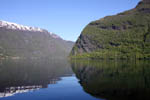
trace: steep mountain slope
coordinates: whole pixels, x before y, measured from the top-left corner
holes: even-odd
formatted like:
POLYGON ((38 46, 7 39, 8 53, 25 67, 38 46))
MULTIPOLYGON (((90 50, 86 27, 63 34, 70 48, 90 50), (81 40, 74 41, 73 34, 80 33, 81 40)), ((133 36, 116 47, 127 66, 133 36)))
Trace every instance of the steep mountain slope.
POLYGON ((30 27, 17 24, 4 21, 0 21, 0 57, 28 57, 32 58, 37 57, 43 57, 58 58, 62 58, 67 57, 73 45, 73 42, 70 43, 72 44, 68 44, 68 41, 65 41, 55 34, 51 33, 46 30, 38 28, 30 27))
POLYGON ((96 21, 94 21, 88 24, 82 32, 75 45, 72 50, 70 55, 73 57, 80 58, 93 58, 112 59, 116 58, 127 59, 131 58, 136 59, 134 58, 141 59, 150 58, 150 0, 142 0, 136 7, 136 8, 130 10, 113 16, 108 16, 96 21))

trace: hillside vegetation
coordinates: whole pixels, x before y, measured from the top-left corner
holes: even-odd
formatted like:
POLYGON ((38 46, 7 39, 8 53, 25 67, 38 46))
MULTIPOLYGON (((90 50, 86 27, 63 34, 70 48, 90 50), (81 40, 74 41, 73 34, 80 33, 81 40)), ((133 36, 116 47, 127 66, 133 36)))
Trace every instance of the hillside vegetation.
POLYGON ((139 3, 135 8, 113 16, 107 16, 99 20, 94 21, 88 24, 82 32, 77 41, 70 54, 72 58, 89 58, 96 59, 94 58, 103 59, 150 59, 150 1, 148 0, 144 0, 140 2, 139 3))

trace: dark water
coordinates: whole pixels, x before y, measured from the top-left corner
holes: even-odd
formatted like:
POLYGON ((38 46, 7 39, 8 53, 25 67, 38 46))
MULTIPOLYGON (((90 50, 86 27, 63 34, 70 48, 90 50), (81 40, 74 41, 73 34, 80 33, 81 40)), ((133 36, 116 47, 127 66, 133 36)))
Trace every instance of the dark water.
POLYGON ((73 61, 72 64, 72 68, 75 73, 77 77, 80 81, 80 83, 85 91, 95 97, 100 98, 104 98, 107 100, 150 100, 150 61, 73 61))
POLYGON ((50 60, 46 59, 32 60, 27 60, 6 60, 0 61, 0 100, 130 100, 128 99, 137 100, 149 100, 150 96, 150 61, 98 61, 76 60, 68 62, 67 60, 50 60))
POLYGON ((96 98, 85 92, 84 91, 81 85, 78 83, 79 81, 75 76, 72 70, 71 65, 67 60, 52 60, 41 59, 37 60, 9 60, 1 61, 0 64, 0 100, 100 100, 96 98))

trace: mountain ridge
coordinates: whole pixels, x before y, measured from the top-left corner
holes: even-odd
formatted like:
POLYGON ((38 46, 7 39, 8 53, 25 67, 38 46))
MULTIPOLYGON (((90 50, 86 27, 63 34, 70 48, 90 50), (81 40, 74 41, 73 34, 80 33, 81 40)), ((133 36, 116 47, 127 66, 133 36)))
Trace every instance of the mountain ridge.
POLYGON ((16 30, 25 31, 37 32, 41 32, 48 33, 54 38, 58 38, 63 39, 61 37, 52 32, 49 32, 48 30, 37 27, 35 27, 27 26, 15 23, 6 21, 0 20, 0 28, 4 28, 12 30, 16 30))
POLYGON ((0 27, 4 27, 8 29, 20 30, 27 31, 36 31, 43 32, 44 30, 40 28, 27 26, 14 23, 0 20, 0 27))

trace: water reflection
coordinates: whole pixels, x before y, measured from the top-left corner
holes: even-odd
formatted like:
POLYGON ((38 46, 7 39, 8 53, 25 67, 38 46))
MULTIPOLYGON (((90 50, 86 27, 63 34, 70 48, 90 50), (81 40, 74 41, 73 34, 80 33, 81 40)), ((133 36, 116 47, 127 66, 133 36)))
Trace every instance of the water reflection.
POLYGON ((149 100, 150 96, 150 62, 148 61, 96 61, 74 60, 76 61, 72 61, 72 68, 80 82, 79 82, 82 86, 84 90, 85 91, 90 94, 98 98, 104 98, 108 100, 126 100, 130 99, 135 100, 149 100))
POLYGON ((48 86, 48 84, 56 84, 59 79, 60 81, 60 77, 71 75, 72 75, 72 71, 69 64, 68 65, 67 60, 55 60, 43 59, 39 59, 33 60, 25 59, 23 60, 6 60, 0 61, 0 97, 4 97, 11 96, 15 94, 20 93, 37 90, 41 88, 47 88, 48 86))
POLYGON ((0 91, 0 96, 1 98, 4 97, 12 96, 18 93, 22 93, 31 91, 40 89, 41 87, 42 89, 42 85, 36 86, 32 85, 34 86, 23 86, 13 87, 9 87, 5 88, 1 93, 0 91))

